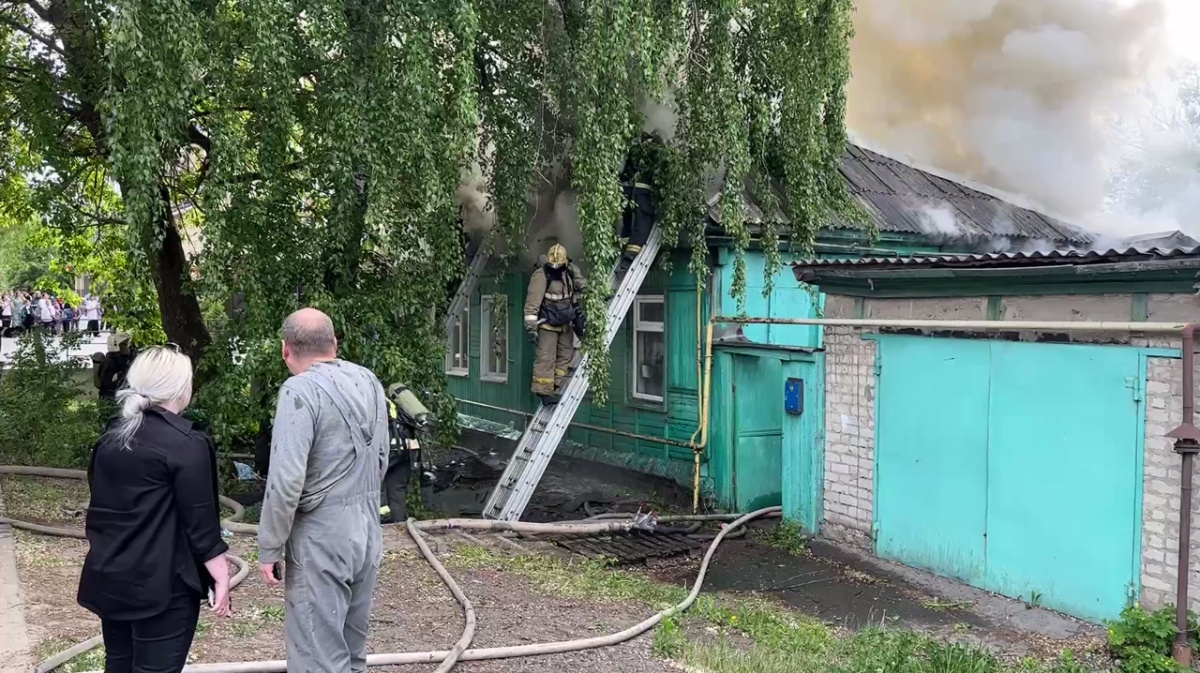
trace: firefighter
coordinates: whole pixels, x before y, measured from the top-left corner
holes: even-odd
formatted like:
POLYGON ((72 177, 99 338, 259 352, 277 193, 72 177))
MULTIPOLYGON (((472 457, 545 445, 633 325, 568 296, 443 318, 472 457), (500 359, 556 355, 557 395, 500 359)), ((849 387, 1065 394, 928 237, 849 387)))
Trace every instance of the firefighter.
POLYGON ((653 185, 654 154, 661 145, 661 140, 655 135, 643 134, 638 143, 634 145, 628 155, 620 177, 626 201, 620 237, 626 241, 614 279, 614 287, 619 287, 622 279, 647 241, 656 219, 653 185))
POLYGON ((94 367, 93 382, 98 389, 100 399, 109 402, 115 402, 118 390, 123 386, 126 376, 134 358, 131 336, 127 333, 122 332, 111 335, 108 340, 108 353, 100 359, 93 358, 94 367))
POLYGON ((402 522, 407 520, 407 489, 412 478, 413 468, 417 468, 418 485, 421 476, 420 445, 417 434, 427 426, 429 411, 408 388, 398 383, 390 386, 387 392, 388 418, 390 447, 387 467, 382 484, 380 515, 386 521, 402 522))
POLYGON ((533 369, 532 392, 540 397, 544 405, 556 404, 560 399, 562 387, 575 354, 575 329, 581 324, 578 294, 586 290, 586 280, 576 265, 571 263, 563 246, 554 243, 547 253, 545 263, 535 270, 531 277, 524 309, 524 324, 536 340, 537 346, 533 369))

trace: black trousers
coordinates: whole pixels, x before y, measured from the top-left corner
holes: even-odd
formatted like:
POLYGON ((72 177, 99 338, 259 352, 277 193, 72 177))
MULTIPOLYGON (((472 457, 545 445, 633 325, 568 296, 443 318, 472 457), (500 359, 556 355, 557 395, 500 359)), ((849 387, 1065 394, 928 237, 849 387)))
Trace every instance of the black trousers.
POLYGON ((167 610, 153 617, 134 621, 114 620, 102 620, 102 631, 106 654, 105 673, 179 673, 187 662, 187 657, 197 626, 200 607, 200 598, 191 592, 173 598, 167 610))
POLYGON ((92 332, 94 336, 99 336, 100 330, 100 320, 88 320, 87 325, 88 331, 92 332))
POLYGON ((398 522, 407 521, 407 488, 412 474, 410 452, 406 449, 389 452, 389 462, 383 482, 385 501, 391 511, 392 520, 398 522))

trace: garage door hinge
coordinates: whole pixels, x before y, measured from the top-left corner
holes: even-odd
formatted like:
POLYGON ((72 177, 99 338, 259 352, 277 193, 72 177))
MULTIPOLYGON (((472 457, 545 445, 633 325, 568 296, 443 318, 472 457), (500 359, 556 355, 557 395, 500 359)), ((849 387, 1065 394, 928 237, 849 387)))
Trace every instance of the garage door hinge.
POLYGON ((1145 396, 1144 380, 1139 377, 1131 377, 1126 379, 1127 381, 1127 387, 1132 390, 1132 397, 1135 402, 1140 402, 1144 400, 1145 396))

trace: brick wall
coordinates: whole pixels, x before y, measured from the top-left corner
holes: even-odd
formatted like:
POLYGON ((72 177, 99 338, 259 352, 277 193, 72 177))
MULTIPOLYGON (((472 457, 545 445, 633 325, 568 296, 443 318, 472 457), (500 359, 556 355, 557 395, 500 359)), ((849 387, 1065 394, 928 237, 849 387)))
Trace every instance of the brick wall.
MULTIPOLYGON (((861 339, 864 330, 852 328, 826 328, 826 430, 823 535, 868 549, 872 549, 875 385, 875 341, 861 339)), ((1142 514, 1141 603, 1150 610, 1175 602, 1180 474, 1180 460, 1168 435, 1182 420, 1182 360, 1171 358, 1148 358, 1146 392, 1145 443, 1142 514)), ((1020 317, 1032 317, 1067 316, 1072 320, 1115 319, 1130 301, 1127 295, 1108 295, 1077 304, 1074 296, 1005 297, 1005 310, 1021 308, 1020 317)), ((1189 295, 1153 295, 1148 299, 1151 321, 1185 321, 1200 318, 1200 298, 1189 295)), ((946 307, 938 303, 915 308, 911 300, 866 300, 864 314, 904 313, 886 317, 945 318, 946 307)), ((1193 503, 1193 520, 1189 608, 1200 612, 1200 459, 1194 477, 1197 491, 1193 503)), ((1141 338, 1136 336, 1105 334, 1096 337, 1108 343, 1125 343, 1137 347, 1180 348, 1178 337, 1141 338)), ((825 310, 830 317, 856 317, 852 298, 829 296, 825 310)), ((1072 340, 1090 341, 1089 335, 1074 334, 1072 340)), ((1200 385, 1196 397, 1200 404, 1200 385)))
POLYGON ((825 330, 826 364, 826 430, 823 534, 870 550, 873 518, 875 375, 876 342, 862 339, 862 329, 830 327, 825 330))
MULTIPOLYGON (((1179 359, 1149 358, 1147 362, 1145 460, 1144 464, 1141 601, 1145 607, 1153 609, 1174 603, 1177 573, 1179 492, 1181 479, 1180 458, 1173 450, 1173 440, 1165 435, 1182 422, 1182 365, 1179 359)), ((1194 498, 1191 555, 1191 571, 1189 579, 1189 608, 1200 611, 1200 508, 1200 498, 1194 498)), ((1193 474, 1194 482, 1200 487, 1200 474, 1193 474)))

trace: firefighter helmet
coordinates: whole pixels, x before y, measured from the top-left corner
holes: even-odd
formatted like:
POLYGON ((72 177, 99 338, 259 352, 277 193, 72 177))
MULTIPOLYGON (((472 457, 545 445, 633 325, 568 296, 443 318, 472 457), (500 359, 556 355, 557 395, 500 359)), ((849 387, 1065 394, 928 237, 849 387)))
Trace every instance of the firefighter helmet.
POLYGON ((565 266, 568 260, 565 248, 560 244, 555 244, 549 248, 547 255, 547 264, 551 267, 557 269, 565 266))

